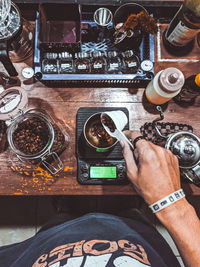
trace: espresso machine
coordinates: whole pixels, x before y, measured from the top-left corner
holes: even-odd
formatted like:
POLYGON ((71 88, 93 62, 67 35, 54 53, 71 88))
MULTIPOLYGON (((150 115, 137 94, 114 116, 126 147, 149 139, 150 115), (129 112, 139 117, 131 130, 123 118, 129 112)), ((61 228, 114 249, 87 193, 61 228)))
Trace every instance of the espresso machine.
POLYGON ((4 66, 6 70, 10 76, 17 76, 18 74, 12 62, 21 62, 23 61, 33 54, 34 28, 32 24, 31 24, 23 18, 21 16, 20 12, 18 8, 14 3, 9 0, 1 0, 0 3, 0 60, 4 66))

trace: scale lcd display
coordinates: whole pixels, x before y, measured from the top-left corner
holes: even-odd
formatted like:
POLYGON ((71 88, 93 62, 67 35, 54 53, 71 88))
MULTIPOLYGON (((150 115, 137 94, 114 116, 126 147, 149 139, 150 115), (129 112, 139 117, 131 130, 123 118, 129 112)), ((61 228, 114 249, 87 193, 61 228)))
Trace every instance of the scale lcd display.
POLYGON ((117 177, 117 170, 115 166, 104 166, 100 167, 92 166, 90 168, 90 178, 105 178, 116 179, 117 177))

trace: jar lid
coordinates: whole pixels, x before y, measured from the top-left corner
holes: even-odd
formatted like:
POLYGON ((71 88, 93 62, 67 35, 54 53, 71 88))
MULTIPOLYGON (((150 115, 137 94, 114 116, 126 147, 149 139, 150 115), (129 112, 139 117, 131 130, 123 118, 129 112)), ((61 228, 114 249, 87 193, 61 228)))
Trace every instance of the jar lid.
POLYGON ((135 53, 131 50, 126 50, 128 51, 122 52, 122 56, 125 58, 129 58, 133 56, 134 54, 135 53))
POLYGON ((23 109, 24 111, 24 109, 28 102, 28 97, 26 92, 23 88, 19 87, 12 87, 12 88, 5 90, 4 91, 0 93, 0 120, 4 120, 4 121, 15 118, 18 114, 20 114, 23 109))
POLYGON ((79 58, 82 59, 87 58, 90 56, 86 53, 78 52, 80 53, 75 53, 75 58, 79 58))
POLYGON ((176 68, 171 67, 162 71, 159 77, 158 81, 160 88, 164 91, 168 93, 174 93, 178 91, 183 87, 185 79, 183 74, 180 70, 176 68))
POLYGON ((93 57, 96 58, 101 57, 102 56, 102 52, 100 51, 97 51, 93 52, 93 57))
POLYGON ((109 58, 116 57, 117 56, 117 52, 115 51, 109 51, 107 54, 109 58))
POLYGON ((171 135, 167 141, 165 147, 178 157, 179 161, 179 166, 182 168, 192 168, 197 165, 200 160, 200 141, 198 137, 192 133, 183 131, 179 132, 171 135))

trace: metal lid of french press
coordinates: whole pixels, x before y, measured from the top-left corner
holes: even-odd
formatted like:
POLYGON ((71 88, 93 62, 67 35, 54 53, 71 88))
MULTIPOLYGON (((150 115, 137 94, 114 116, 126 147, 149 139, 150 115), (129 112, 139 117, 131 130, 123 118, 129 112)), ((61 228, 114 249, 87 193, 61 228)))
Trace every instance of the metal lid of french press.
POLYGON ((11 1, 10 6, 11 4, 9 13, 4 22, 4 26, 0 25, 5 28, 1 30, 0 35, 0 40, 8 40, 13 37, 13 36, 17 34, 17 33, 21 27, 22 22, 21 19, 21 15, 19 10, 17 6, 12 2, 11 1))
POLYGON ((198 164, 200 160, 200 140, 197 136, 192 133, 183 131, 182 131, 171 135, 168 139, 166 143, 165 148, 169 149, 174 154, 178 157, 179 161, 179 164, 180 168, 192 168, 198 164))
POLYGON ((12 88, 5 90, 3 90, 0 94, 0 120, 5 120, 3 121, 10 120, 11 120, 17 117, 16 116, 20 115, 26 106, 28 102, 28 97, 26 92, 23 88, 19 87, 12 87, 12 88))

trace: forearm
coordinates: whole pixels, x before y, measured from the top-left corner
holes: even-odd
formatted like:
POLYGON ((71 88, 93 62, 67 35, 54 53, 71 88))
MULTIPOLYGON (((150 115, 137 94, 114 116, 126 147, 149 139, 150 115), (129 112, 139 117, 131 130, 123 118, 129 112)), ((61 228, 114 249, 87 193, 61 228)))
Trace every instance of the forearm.
POLYGON ((178 248, 186 266, 195 267, 200 266, 200 222, 193 207, 188 203, 186 199, 182 199, 164 209, 160 211, 156 214, 158 218, 168 230, 175 242, 178 248))

